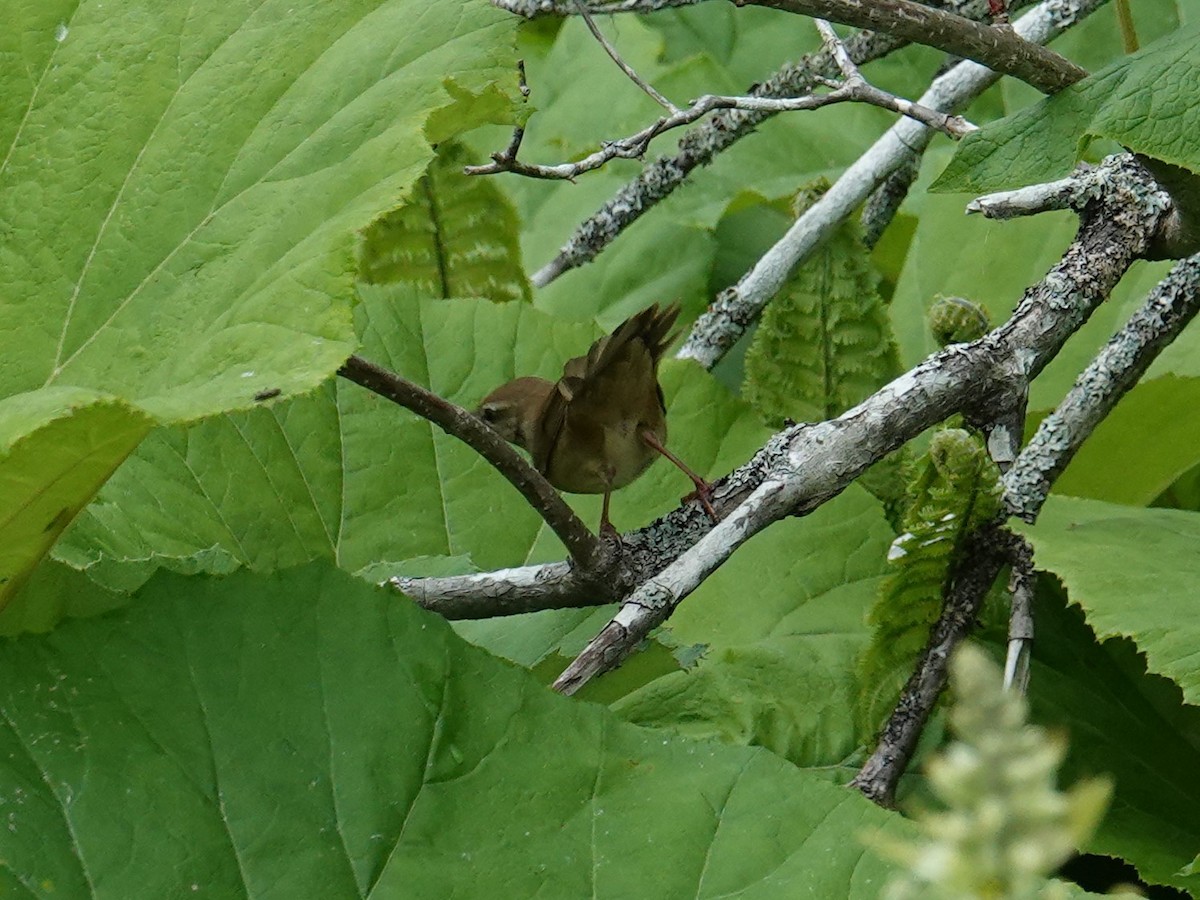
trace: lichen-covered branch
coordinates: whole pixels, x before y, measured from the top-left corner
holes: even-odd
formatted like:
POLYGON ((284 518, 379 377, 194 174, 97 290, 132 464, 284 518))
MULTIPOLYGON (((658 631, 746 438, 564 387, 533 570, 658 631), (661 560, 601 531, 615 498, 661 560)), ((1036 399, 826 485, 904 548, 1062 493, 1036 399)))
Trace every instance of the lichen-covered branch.
MULTIPOLYGON (((933 134, 926 127, 906 118, 897 123, 841 175, 835 184, 789 228, 788 232, 732 287, 721 293, 697 322, 677 356, 696 360, 709 369, 734 345, 782 285, 792 268, 808 256, 893 172, 918 149, 925 147, 933 134)), ((929 91, 918 101, 923 105, 946 111, 957 110, 997 80, 997 73, 971 62, 963 62, 934 81, 929 91)), ((1044 42, 1102 4, 1104 0, 1046 0, 1021 17, 1013 28, 1027 40, 1044 42)))
POLYGON ((1055 480, 1062 473, 1084 441, 1147 370, 1154 360, 1200 311, 1200 254, 1179 262, 1119 332, 1108 343, 1079 377, 1059 406, 1044 419, 1010 471, 1005 475, 1006 503, 1011 513, 1027 521, 1034 522, 1055 480))
POLYGON ((951 413, 988 405, 1003 409, 1017 402, 1011 394, 1026 387, 1105 298, 1131 264, 1146 251, 1170 203, 1140 166, 1127 157, 1110 159, 1094 176, 1105 183, 1101 198, 1085 207, 1081 230, 1060 261, 1039 284, 1027 291, 1011 320, 973 343, 947 347, 841 416, 823 423, 794 425, 772 438, 778 460, 751 496, 689 550, 627 597, 618 613, 559 678, 555 687, 570 694, 596 675, 614 666, 750 536, 785 515, 804 515, 838 494, 871 464, 951 413))
MULTIPOLYGON (((1200 256, 1179 263, 1088 367, 1056 411, 1044 420, 1035 436, 1003 478, 1007 510, 1032 521, 1075 450, 1200 309, 1200 256)), ((966 607, 950 594, 917 670, 881 733, 877 747, 852 784, 870 798, 887 806, 945 682, 945 657, 971 630, 953 627, 966 607)), ((975 210, 1004 217, 1060 208, 1086 209, 1090 203, 1102 203, 1112 185, 1111 176, 1138 166, 1129 156, 1108 159, 1100 168, 1082 167, 1068 180, 982 198, 971 205, 975 210)), ((1010 534, 1007 561, 1011 566, 1010 591, 1012 600, 1005 684, 1025 690, 1033 632, 1031 603, 1034 586, 1032 549, 1026 540, 1010 534)), ((1149 250, 1171 215, 1166 195, 1152 192, 1144 197, 1157 221, 1155 232, 1148 236, 1144 250, 1149 250)), ((964 557, 964 571, 989 585, 998 570, 987 552, 964 557)))
POLYGON ((880 734, 876 748, 850 784, 877 804, 889 808, 894 806, 896 785, 912 756, 921 733, 945 685, 950 657, 953 651, 973 630, 984 598, 1005 562, 1009 559, 1016 536, 994 525, 977 530, 966 542, 960 564, 952 578, 938 619, 931 631, 930 641, 903 691, 895 709, 880 734))

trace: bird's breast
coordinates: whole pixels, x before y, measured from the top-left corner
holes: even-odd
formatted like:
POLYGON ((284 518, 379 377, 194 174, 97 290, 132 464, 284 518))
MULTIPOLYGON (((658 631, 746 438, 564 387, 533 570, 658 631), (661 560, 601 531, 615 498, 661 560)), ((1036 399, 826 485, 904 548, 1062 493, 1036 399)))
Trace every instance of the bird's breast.
POLYGON ((658 453, 643 440, 641 432, 648 429, 661 441, 665 441, 666 430, 663 422, 646 423, 631 419, 608 422, 604 428, 569 428, 564 430, 549 460, 547 478, 558 489, 573 493, 600 493, 621 488, 638 478, 655 460, 658 453))

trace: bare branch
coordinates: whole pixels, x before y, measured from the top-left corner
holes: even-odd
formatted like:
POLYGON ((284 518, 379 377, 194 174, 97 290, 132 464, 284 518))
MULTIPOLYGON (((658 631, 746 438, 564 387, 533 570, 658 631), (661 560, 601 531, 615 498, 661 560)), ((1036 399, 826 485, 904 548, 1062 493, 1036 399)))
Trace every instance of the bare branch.
POLYGON ((392 577, 386 583, 396 588, 425 608, 452 620, 489 618, 537 611, 548 608, 566 608, 597 605, 606 601, 605 597, 596 593, 577 568, 565 562, 476 574, 427 578, 392 577))
POLYGON ((351 356, 338 371, 339 375, 424 417, 452 436, 468 444, 510 481, 542 516, 566 547, 573 560, 584 569, 594 570, 603 566, 607 555, 603 546, 575 514, 551 485, 505 441, 484 423, 469 412, 396 374, 356 356, 351 356))
MULTIPOLYGON (((709 369, 733 346, 783 284, 792 268, 808 256, 894 171, 915 152, 921 152, 933 135, 928 128, 908 118, 896 123, 873 147, 843 173, 836 183, 791 226, 788 231, 736 285, 721 293, 697 322, 677 356, 696 360, 709 369)), ((940 110, 956 110, 996 81, 996 73, 977 64, 965 61, 935 81, 919 103, 940 110)), ((1077 19, 1102 4, 1103 0, 1045 0, 1016 22, 1015 31, 1029 40, 1047 41, 1077 19)))
MULTIPOLYGON (((694 5, 705 0, 610 0, 594 0, 585 4, 587 11, 595 15, 607 15, 625 13, 647 13, 669 8, 694 5)), ((491 0, 497 7, 528 19, 546 16, 566 16, 577 15, 579 11, 576 0, 491 0)))
MULTIPOLYGON (((581 607, 617 601, 690 549, 713 526, 708 515, 693 504, 685 504, 646 526, 621 536, 621 563, 604 573, 603 581, 564 563, 557 563, 467 575, 419 578, 392 577, 388 582, 425 607, 452 619, 475 619, 548 609, 581 607)), ((713 484, 712 503, 720 519, 732 512, 762 483, 772 462, 766 449, 738 469, 713 484)))
MULTIPOLYGON (((1194 173, 1180 167, 1136 153, 1134 158, 1150 172, 1161 187, 1171 195, 1173 208, 1146 256, 1153 259, 1177 259, 1200 251, 1200 179, 1194 173)), ((1071 175, 1061 180, 983 196, 976 199, 967 208, 968 213, 981 213, 989 218, 1004 219, 1034 214, 1049 210, 1068 208, 1076 209, 1095 194, 1096 188, 1083 174, 1089 169, 1084 163, 1071 175)))
POLYGON ((1015 77, 1047 93, 1054 93, 1086 77, 1086 71, 1060 55, 1023 36, 1017 30, 1001 27, 989 27, 965 18, 909 0, 873 0, 867 4, 860 0, 733 0, 739 5, 759 5, 888 33, 912 42, 924 44, 979 63, 998 73, 1015 77))
POLYGON ((822 39, 823 47, 830 55, 846 80, 852 80, 861 76, 847 49, 828 21, 817 17, 814 22, 822 39))
MULTIPOLYGON (((731 110, 717 113, 684 134, 675 153, 655 160, 595 213, 579 225, 573 235, 551 261, 531 276, 531 282, 538 287, 545 286, 564 273, 589 262, 625 229, 672 192, 696 169, 707 164, 776 113, 769 111, 745 111, 731 110)), ((838 73, 827 51, 819 51, 784 67, 750 92, 751 96, 779 98, 804 95, 817 86, 821 77, 838 73)), ((864 31, 847 41, 852 58, 861 63, 876 59, 903 45, 901 40, 864 31)), ((955 0, 976 3, 980 0, 955 0)))
POLYGON ((1032 602, 1036 587, 1032 545, 1026 539, 1014 536, 1009 563, 1011 567, 1009 585, 1011 604, 1006 663, 1004 673, 1004 687, 1024 694, 1027 690, 1034 629, 1032 602))
POLYGON ((1103 183, 1087 176, 1092 166, 1081 164, 1072 175, 1059 180, 981 196, 968 203, 966 210, 967 214, 979 213, 990 219, 1003 220, 1039 214, 1043 212, 1067 209, 1079 210, 1091 199, 1098 196, 1103 187, 1103 183))
MULTIPOLYGON (((1179 264, 1153 291, 1141 308, 1097 356, 1056 411, 1045 422, 1004 479, 1009 508, 1032 520, 1044 503, 1050 487, 1080 443, 1144 373, 1158 353, 1172 341, 1200 309, 1200 255, 1179 264)), ((890 804, 897 783, 945 681, 944 666, 930 668, 931 661, 941 653, 945 635, 940 621, 920 666, 882 732, 879 746, 853 783, 870 798, 885 805, 890 804)), ((1006 686, 1025 691, 1033 636, 1032 597, 1035 588, 1031 545, 1013 534, 1009 539, 1006 559, 1012 567, 1009 586, 1012 602, 1005 679, 1006 686)), ((985 554, 966 562, 982 580, 995 578, 994 561, 985 554)), ((958 613, 949 600, 942 614, 957 622, 958 613)), ((1082 173, 1081 179, 1095 178, 1095 170, 1082 173)))

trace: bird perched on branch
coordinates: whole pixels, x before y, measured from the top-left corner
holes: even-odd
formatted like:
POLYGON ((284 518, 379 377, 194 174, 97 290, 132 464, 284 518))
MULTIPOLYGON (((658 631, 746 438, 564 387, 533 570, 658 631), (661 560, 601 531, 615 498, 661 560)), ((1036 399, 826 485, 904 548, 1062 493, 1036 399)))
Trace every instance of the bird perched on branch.
POLYGON ((664 399, 657 375, 658 364, 675 335, 668 335, 680 312, 677 303, 660 310, 657 303, 626 320, 610 334, 597 340, 585 355, 568 360, 557 383, 536 377, 520 377, 504 384, 485 397, 475 413, 507 440, 530 452, 534 467, 556 488, 573 493, 603 493, 601 532, 615 532, 609 518, 610 493, 636 480, 661 453, 683 471, 696 487, 695 495, 713 520, 710 485, 664 447, 667 434, 664 399))

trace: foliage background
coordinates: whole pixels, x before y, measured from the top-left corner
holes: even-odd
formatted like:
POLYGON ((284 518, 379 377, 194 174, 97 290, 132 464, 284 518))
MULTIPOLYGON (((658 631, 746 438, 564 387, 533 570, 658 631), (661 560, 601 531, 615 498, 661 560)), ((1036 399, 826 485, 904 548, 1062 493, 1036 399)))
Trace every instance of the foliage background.
MULTIPOLYGON (((480 0, 204 4, 195 14, 146 2, 0 0, 0 163, 0 602, 0 840, 0 888, 14 896, 577 896, 773 896, 876 897, 890 867, 859 840, 873 828, 904 832, 907 822, 840 788, 861 762, 886 678, 862 663, 882 619, 871 611, 901 575, 887 557, 901 526, 896 498, 928 458, 851 489, 807 518, 781 523, 742 548, 627 665, 567 702, 544 688, 612 610, 563 611, 450 626, 371 583, 386 575, 472 571, 561 558, 563 552, 535 514, 474 454, 423 421, 331 376, 348 352, 359 352, 467 406, 513 374, 553 375, 597 335, 647 303, 678 298, 692 317, 788 227, 794 193, 850 163, 891 121, 880 110, 848 105, 771 121, 703 171, 593 263, 533 292, 526 279, 638 166, 620 162, 571 184, 462 178, 461 164, 505 145, 512 122, 530 119, 524 154, 541 162, 569 159, 651 120, 655 107, 617 72, 578 21, 518 23, 480 0), (524 57, 533 96, 520 101, 513 62, 524 57)), ((1114 804, 1089 850, 1129 860, 1145 880, 1200 893, 1200 747, 1197 582, 1200 343, 1187 331, 1074 460, 1030 535, 1042 570, 1031 699, 1036 719, 1071 735, 1066 778, 1105 771, 1115 778, 1114 804)), ((850 228, 796 276, 744 365, 738 352, 713 375, 671 360, 662 367, 674 450, 714 478, 745 460, 782 416, 833 415, 933 349, 924 313, 938 295, 967 295, 1000 322, 1071 238, 1066 214, 1005 223, 962 218, 969 195, 926 192, 954 151, 938 138, 900 215, 869 254, 850 228)), ((817 41, 770 10, 705 4, 607 25, 629 62, 673 99, 743 89, 817 41)), ((1032 410, 1047 411, 1165 268, 1142 263, 1033 386, 1032 410)), ((687 486, 664 464, 615 497, 617 526, 633 528, 672 508, 687 486)), ((1121 57, 1113 11, 1106 7, 1054 46, 1093 70, 1121 57)), ((912 47, 866 69, 881 86, 914 97, 941 61, 935 51, 912 47)), ((1177 36, 1200 15, 1195 0, 1142 0, 1133 11, 1142 44, 1177 36)), ((966 113, 980 124, 1036 102, 1033 91, 1004 81, 966 113)), ((948 561, 935 558, 908 583, 934 597, 948 561)), ((995 653, 1003 644, 1003 609, 979 633, 995 653)), ((570 497, 589 522, 599 516, 598 498, 570 497)), ((901 802, 921 801, 920 775, 904 782, 901 802)), ((1198 131, 1175 125, 1194 154, 1198 131)))

